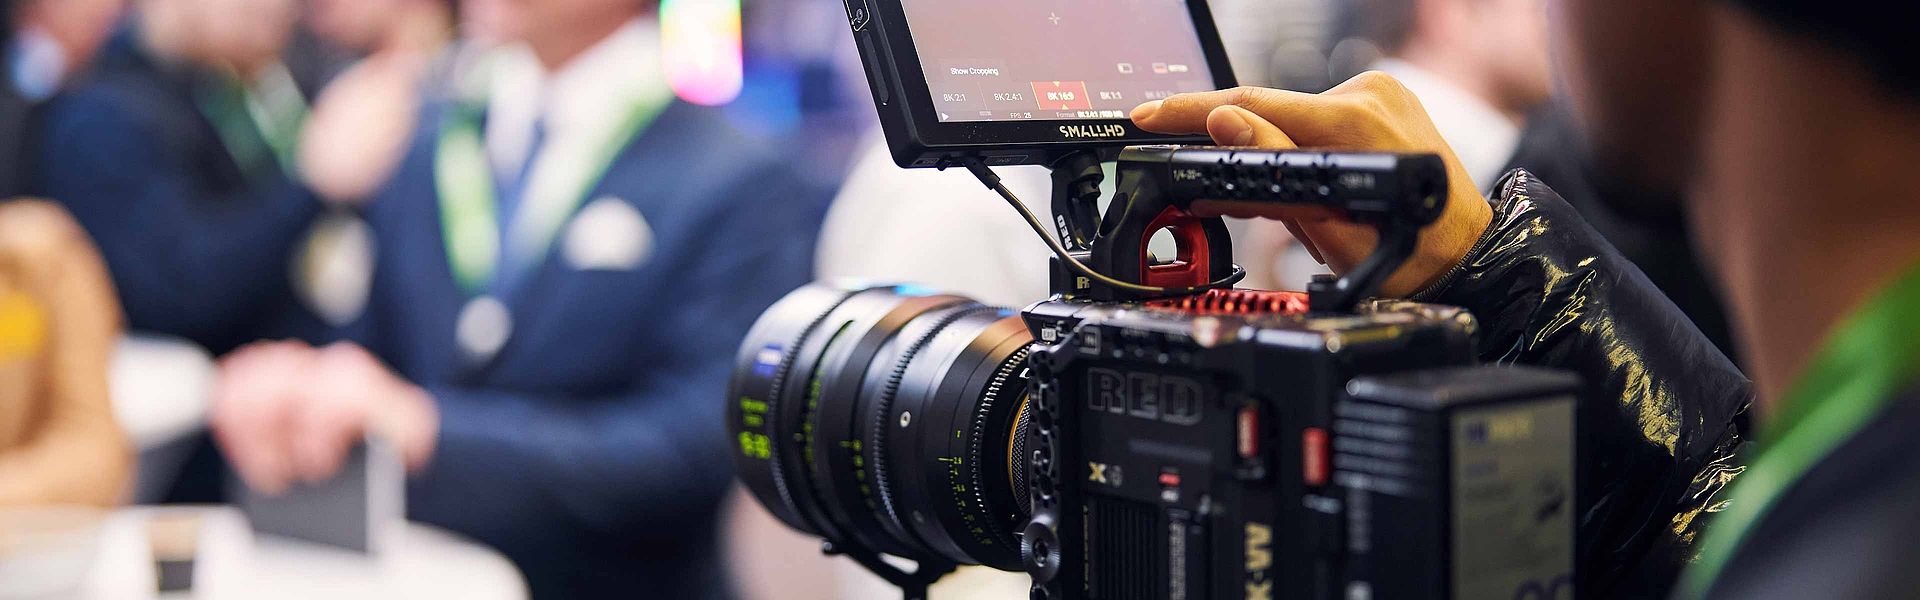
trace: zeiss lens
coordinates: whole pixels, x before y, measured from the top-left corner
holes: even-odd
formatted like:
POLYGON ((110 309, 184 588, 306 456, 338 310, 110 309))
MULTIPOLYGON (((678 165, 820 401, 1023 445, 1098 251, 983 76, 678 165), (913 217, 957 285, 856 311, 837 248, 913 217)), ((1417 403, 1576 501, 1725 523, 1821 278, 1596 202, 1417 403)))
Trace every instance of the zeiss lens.
POLYGON ((729 433, 733 436, 736 470, 758 500, 789 526, 817 536, 915 560, 930 559, 1016 570, 1020 568, 1016 531, 1025 520, 1024 462, 1016 462, 1020 420, 1026 399, 1026 354, 1031 338, 1017 312, 910 286, 841 286, 814 284, 793 292, 761 317, 741 347, 729 392, 729 433))

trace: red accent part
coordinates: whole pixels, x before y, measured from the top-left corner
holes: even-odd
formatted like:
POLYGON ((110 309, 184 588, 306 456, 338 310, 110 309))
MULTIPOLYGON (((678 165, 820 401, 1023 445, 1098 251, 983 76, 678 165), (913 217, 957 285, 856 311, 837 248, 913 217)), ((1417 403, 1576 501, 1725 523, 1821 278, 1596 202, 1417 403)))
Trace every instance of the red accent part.
POLYGON ((1251 315, 1274 314, 1305 314, 1309 309, 1308 298, 1305 293, 1247 290, 1223 290, 1215 289, 1199 294, 1148 302, 1147 307, 1167 309, 1194 315, 1251 315))
POLYGON ((1140 242, 1141 271, 1144 285, 1161 287, 1196 287, 1211 282, 1211 255, 1203 226, 1205 221, 1170 205, 1149 223, 1140 242), (1176 241, 1177 253, 1176 260, 1169 264, 1155 265, 1149 259, 1148 245, 1153 235, 1162 229, 1171 229, 1176 241))
POLYGON ((1310 427, 1305 429, 1302 434, 1302 470, 1304 483, 1309 486, 1322 486, 1326 484, 1329 476, 1330 464, 1327 433, 1323 429, 1310 427))
POLYGON ((1249 406, 1241 409, 1238 414, 1237 423, 1237 432, 1238 440, 1237 449, 1240 457, 1246 459, 1252 459, 1257 457, 1260 450, 1259 446, 1260 432, 1258 411, 1255 407, 1249 406))
POLYGON ((1181 479, 1180 475, 1176 472, 1162 472, 1159 477, 1159 483, 1165 487, 1175 487, 1179 486, 1181 479))
POLYGON ((1093 108, 1086 83, 1082 81, 1036 81, 1031 84, 1038 108, 1042 110, 1089 110, 1093 108))

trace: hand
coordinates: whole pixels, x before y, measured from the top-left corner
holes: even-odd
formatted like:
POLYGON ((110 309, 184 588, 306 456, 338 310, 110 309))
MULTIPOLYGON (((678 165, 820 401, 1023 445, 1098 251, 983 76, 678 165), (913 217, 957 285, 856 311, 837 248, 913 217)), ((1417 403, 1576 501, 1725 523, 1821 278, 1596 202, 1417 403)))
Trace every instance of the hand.
POLYGON ((339 342, 320 349, 302 388, 305 399, 292 414, 293 465, 302 479, 312 483, 332 477, 353 445, 366 437, 376 437, 393 444, 410 472, 426 466, 437 441, 439 417, 433 398, 425 390, 392 373, 377 357, 355 343, 339 342))
MULTIPOLYGON (((1136 107, 1131 116, 1138 126, 1151 131, 1183 134, 1208 133, 1218 144, 1280 149, 1302 147, 1357 151, 1430 152, 1439 154, 1448 167, 1450 194, 1442 217, 1422 231, 1415 254, 1383 285, 1381 294, 1399 298, 1422 290, 1460 262, 1491 221, 1492 210, 1413 94, 1390 76, 1368 71, 1320 95, 1250 87, 1213 92, 1182 94, 1136 107)), ((1369 228, 1339 220, 1282 220, 1318 261, 1344 274, 1368 255, 1376 244, 1376 234, 1369 228)))
POLYGON ((316 349, 297 342, 266 342, 246 346, 223 359, 215 393, 213 424, 217 441, 249 487, 270 494, 280 493, 295 481, 318 482, 334 476, 352 445, 368 436, 380 437, 394 444, 411 470, 425 466, 437 441, 438 413, 429 394, 392 373, 376 358, 358 346, 342 343, 316 349))
POLYGON ((349 69, 323 90, 314 104, 304 131, 298 153, 298 165, 307 185, 329 202, 351 204, 366 201, 389 179, 402 160, 417 119, 418 81, 427 67, 426 59, 403 53, 374 55, 349 69))
POLYGON ((290 415, 299 398, 300 380, 315 361, 318 351, 299 341, 266 341, 241 347, 221 359, 212 395, 210 422, 214 436, 231 465, 252 488, 268 493, 280 493, 291 483, 294 477, 290 440, 290 415))

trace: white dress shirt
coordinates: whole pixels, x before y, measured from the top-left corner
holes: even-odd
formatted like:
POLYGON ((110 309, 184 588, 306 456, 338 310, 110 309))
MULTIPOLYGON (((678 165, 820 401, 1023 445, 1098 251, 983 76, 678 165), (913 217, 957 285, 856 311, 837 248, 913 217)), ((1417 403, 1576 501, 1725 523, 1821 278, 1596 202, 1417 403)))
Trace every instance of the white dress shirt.
POLYGON ((615 125, 627 121, 636 106, 646 102, 666 102, 671 93, 662 73, 657 29, 651 19, 639 17, 558 69, 548 73, 529 48, 518 46, 502 47, 489 63, 488 108, 485 135, 486 149, 498 182, 508 180, 518 173, 532 148, 536 122, 544 127, 544 138, 528 169, 525 190, 505 244, 514 244, 523 256, 541 254, 570 212, 558 208, 577 201, 593 185, 614 137, 625 133, 615 125))
MULTIPOLYGON (((902 169, 894 164, 878 131, 871 134, 827 216, 816 254, 816 274, 822 279, 849 278, 888 282, 917 283, 970 296, 987 303, 1018 308, 1048 297, 1048 247, 1006 202, 964 170, 902 169)), ((1050 173, 1039 166, 1001 167, 995 170, 1037 215, 1048 216, 1051 188, 1050 173)))
POLYGON ((1448 81, 1405 61, 1388 58, 1376 62, 1371 68, 1387 73, 1400 81, 1419 99, 1442 136, 1453 150, 1473 179, 1477 189, 1487 191, 1502 174, 1518 147, 1522 131, 1520 126, 1483 99, 1448 81))

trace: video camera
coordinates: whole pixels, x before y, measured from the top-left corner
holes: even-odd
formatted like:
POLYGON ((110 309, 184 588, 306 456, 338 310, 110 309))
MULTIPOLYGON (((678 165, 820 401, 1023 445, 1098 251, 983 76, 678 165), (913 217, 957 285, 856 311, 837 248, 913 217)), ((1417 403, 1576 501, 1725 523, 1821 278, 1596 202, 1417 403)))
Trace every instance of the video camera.
POLYGON ((1139 131, 1124 114, 1138 102, 1234 84, 1204 0, 1011 0, 959 3, 936 0, 848 0, 848 9, 894 158, 903 167, 965 167, 1019 210, 1054 251, 1053 297, 1018 312, 911 285, 813 284, 794 292, 763 314, 741 346, 727 402, 737 473, 757 499, 787 525, 824 539, 826 552, 852 558, 915 598, 959 564, 1030 573, 1033 599, 1572 598, 1575 380, 1555 371, 1474 364, 1475 320, 1460 308, 1368 299, 1413 251, 1421 227, 1439 218, 1446 198, 1446 171, 1438 156, 1129 144, 1198 142, 1139 131), (1318 278, 1305 293, 1231 290, 1240 277, 1222 217, 1303 215, 1310 212, 1370 225, 1381 234, 1374 253, 1341 278, 1318 278), (1052 231, 996 179, 990 165, 1045 164, 1054 170, 1052 231), (1098 207, 1103 161, 1116 161, 1117 191, 1103 216, 1098 207), (1177 243, 1172 257, 1149 253, 1149 237, 1165 229, 1177 243), (882 555, 916 561, 909 572, 882 555))

